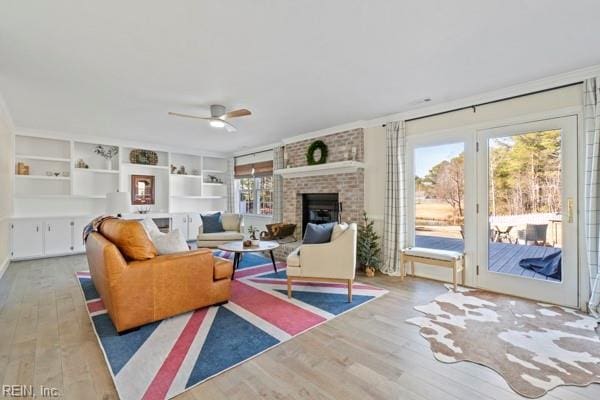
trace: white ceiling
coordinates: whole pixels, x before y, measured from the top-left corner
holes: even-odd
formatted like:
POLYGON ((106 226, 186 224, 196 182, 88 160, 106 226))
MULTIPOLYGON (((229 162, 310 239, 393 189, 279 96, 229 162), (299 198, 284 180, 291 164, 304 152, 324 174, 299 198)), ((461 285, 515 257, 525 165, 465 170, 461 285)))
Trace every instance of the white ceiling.
POLYGON ((413 0, 409 1, 343 0, 164 1, 0 0, 0 90, 17 126, 76 134, 99 135, 224 152, 273 143, 283 138, 352 121, 373 118, 414 108, 425 96, 438 103, 600 63, 599 0, 564 1, 538 0, 413 0), (167 111, 208 113, 208 104, 221 103, 230 108, 245 107, 253 111, 253 116, 234 120, 240 131, 235 134, 209 128, 205 122, 169 117, 167 111))

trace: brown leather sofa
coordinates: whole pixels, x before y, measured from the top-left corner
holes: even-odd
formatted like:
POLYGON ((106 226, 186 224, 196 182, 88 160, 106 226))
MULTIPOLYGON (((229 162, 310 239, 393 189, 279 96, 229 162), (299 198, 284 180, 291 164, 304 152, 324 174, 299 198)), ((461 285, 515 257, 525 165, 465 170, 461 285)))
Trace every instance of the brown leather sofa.
POLYGON ((155 248, 141 224, 136 221, 112 219, 103 222, 98 231, 90 234, 86 242, 86 251, 92 280, 118 332, 122 332, 139 326, 203 307, 227 302, 230 297, 231 278, 233 271, 231 261, 214 257, 210 249, 201 249, 192 251, 159 256, 155 248))

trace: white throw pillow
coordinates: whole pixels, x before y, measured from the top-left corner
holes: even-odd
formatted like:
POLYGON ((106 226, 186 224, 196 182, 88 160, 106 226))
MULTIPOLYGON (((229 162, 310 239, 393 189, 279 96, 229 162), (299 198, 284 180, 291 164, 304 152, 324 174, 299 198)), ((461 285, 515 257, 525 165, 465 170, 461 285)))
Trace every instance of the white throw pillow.
POLYGON ((189 248, 184 236, 179 229, 177 229, 165 234, 161 233, 155 234, 151 237, 152 241, 160 255, 189 251, 189 248))
POLYGON ((159 229, 155 222, 154 222, 152 218, 148 217, 147 216, 144 220, 140 221, 147 233, 150 238, 151 238, 155 235, 161 235, 163 234, 159 229))
POLYGON ((225 231, 235 231, 235 232, 239 231, 240 220, 241 216, 237 214, 222 214, 221 219, 222 224, 225 231))
POLYGON ((336 224, 333 229, 331 237, 331 241, 334 241, 342 235, 348 228, 349 227, 347 223, 343 223, 339 224, 336 224))

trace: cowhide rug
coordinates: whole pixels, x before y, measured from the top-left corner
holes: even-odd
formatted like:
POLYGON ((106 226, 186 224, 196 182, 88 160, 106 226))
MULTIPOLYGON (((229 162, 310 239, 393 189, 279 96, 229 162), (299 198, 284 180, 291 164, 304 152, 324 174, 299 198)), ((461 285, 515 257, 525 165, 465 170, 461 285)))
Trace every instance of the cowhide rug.
POLYGON ((430 303, 414 308, 426 315, 410 319, 406 322, 419 326, 421 335, 428 340, 437 360, 448 363, 469 361, 483 365, 497 371, 517 393, 530 398, 540 397, 550 390, 560 385, 570 385, 585 386, 595 382, 600 383, 600 339, 596 329, 598 325, 596 319, 571 309, 514 298, 481 290, 459 288, 457 293, 450 290, 430 303))

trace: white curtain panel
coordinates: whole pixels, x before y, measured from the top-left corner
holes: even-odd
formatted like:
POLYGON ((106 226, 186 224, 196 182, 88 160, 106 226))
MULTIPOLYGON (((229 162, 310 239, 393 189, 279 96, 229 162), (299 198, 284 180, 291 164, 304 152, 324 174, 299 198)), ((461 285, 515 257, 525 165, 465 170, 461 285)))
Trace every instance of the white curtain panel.
MULTIPOLYGON (((274 174, 273 177, 273 194, 272 192, 273 200, 273 222, 278 223, 283 222, 283 176, 274 174)), ((275 170, 284 168, 284 146, 278 146, 273 149, 273 169, 275 170)))
POLYGON ((588 307, 590 313, 600 320, 600 271, 599 267, 600 229, 600 123, 600 77, 588 79, 584 83, 584 102, 583 121, 586 149, 585 178, 585 207, 584 211, 586 231, 586 251, 590 282, 590 296, 588 307))
POLYGON ((384 215, 383 251, 382 264, 380 268, 381 272, 390 275, 400 275, 400 252, 406 245, 406 197, 405 172, 405 130, 403 121, 397 121, 386 124, 386 187, 384 215))
POLYGON ((234 158, 228 159, 228 171, 226 179, 227 189, 227 210, 225 211, 232 213, 236 212, 235 203, 235 180, 234 176, 235 170, 235 162, 234 158))

